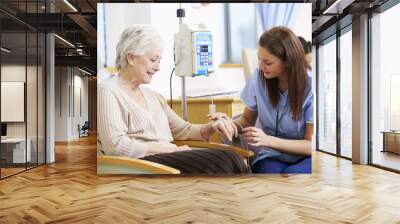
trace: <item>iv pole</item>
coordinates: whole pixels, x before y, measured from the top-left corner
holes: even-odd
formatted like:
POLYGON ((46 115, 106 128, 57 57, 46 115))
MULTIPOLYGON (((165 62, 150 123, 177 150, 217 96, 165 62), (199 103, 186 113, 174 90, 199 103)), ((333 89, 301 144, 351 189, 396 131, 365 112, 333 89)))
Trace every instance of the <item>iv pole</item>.
MULTIPOLYGON (((182 118, 186 121, 188 120, 187 113, 187 107, 186 90, 186 76, 182 76, 181 78, 182 94, 181 106, 182 114, 182 118)), ((181 8, 181 3, 179 3, 179 8, 177 11, 177 16, 179 19, 179 27, 181 26, 182 22, 182 17, 185 17, 185 13, 184 9, 181 8)))

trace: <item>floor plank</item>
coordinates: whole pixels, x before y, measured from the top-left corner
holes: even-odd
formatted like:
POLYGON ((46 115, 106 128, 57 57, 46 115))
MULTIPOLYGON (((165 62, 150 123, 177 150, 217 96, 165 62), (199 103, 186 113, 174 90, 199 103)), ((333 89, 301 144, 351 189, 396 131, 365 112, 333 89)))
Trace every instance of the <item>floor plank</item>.
POLYGON ((393 153, 391 152, 382 152, 378 150, 375 150, 373 153, 372 163, 378 165, 386 167, 397 170, 400 170, 400 154, 393 153))
POLYGON ((355 165, 349 161, 318 152, 313 152, 313 175, 264 175, 225 177, 179 177, 163 176, 151 177, 119 175, 96 176, 96 138, 92 136, 65 144, 56 144, 56 163, 36 168, 0 181, 0 223, 211 223, 400 223, 400 175, 369 166, 355 165))

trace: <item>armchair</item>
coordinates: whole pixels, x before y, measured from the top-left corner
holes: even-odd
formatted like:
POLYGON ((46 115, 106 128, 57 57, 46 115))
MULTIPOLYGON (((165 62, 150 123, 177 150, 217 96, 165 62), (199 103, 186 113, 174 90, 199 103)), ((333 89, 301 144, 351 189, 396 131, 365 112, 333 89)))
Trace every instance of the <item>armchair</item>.
POLYGON ((115 156, 97 156, 97 173, 100 174, 180 174, 180 171, 171 167, 149 161, 134 158, 115 156))
MULTIPOLYGON (((100 174, 180 174, 180 171, 174 168, 164 165, 140 159, 123 157, 113 156, 97 155, 97 173, 100 174)), ((174 141, 173 143, 179 146, 187 145, 194 149, 206 148, 218 150, 219 149, 227 149, 232 150, 239 154, 243 159, 246 159, 253 156, 254 154, 253 152, 234 146, 217 143, 206 142, 196 141, 174 141)))
POLYGON ((242 58, 243 70, 246 82, 249 80, 254 71, 254 70, 258 68, 258 60, 257 49, 248 49, 246 48, 242 50, 242 58))

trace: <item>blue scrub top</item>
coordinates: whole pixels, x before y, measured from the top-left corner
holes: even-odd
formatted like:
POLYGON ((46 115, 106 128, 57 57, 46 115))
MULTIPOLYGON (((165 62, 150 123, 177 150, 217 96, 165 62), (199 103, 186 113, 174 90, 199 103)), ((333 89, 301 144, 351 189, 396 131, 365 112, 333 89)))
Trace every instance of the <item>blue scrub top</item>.
MULTIPOLYGON (((304 135, 306 123, 314 123, 314 111, 313 107, 314 103, 314 98, 312 90, 312 82, 310 74, 307 75, 307 83, 305 91, 305 95, 303 105, 303 115, 300 120, 296 121, 292 119, 292 114, 290 108, 290 104, 288 101, 288 90, 280 94, 279 100, 277 108, 274 108, 270 102, 266 85, 263 85, 261 78, 259 76, 259 69, 256 69, 249 80, 246 84, 241 94, 241 98, 247 108, 258 113, 258 116, 256 126, 264 131, 268 135, 275 136, 276 132, 279 138, 299 140, 304 139, 304 135), (278 112, 278 127, 276 131, 276 118, 278 112)), ((248 147, 258 154, 252 164, 266 157, 275 157, 282 161, 290 163, 294 163, 306 156, 282 153, 271 148, 262 146, 264 147, 248 147)))

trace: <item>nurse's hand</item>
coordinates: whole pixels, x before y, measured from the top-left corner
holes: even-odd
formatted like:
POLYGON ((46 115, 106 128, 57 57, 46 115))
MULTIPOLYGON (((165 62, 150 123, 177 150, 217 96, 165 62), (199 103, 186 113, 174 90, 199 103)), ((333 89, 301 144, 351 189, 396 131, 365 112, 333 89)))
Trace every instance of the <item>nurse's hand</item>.
POLYGON ((265 134, 261 129, 254 127, 248 127, 243 129, 243 135, 248 144, 254 147, 265 146, 269 147, 270 145, 271 140, 271 136, 265 134))

